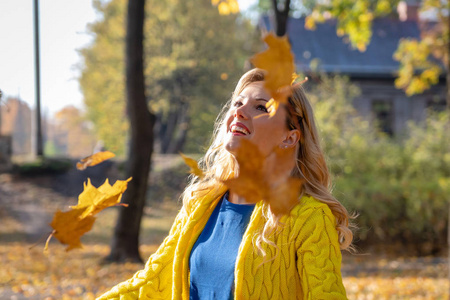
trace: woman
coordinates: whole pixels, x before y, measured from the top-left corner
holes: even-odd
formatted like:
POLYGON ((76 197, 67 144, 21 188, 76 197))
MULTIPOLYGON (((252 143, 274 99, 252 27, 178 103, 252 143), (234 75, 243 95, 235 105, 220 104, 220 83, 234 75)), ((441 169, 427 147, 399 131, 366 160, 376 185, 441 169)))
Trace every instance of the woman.
MULTIPOLYGON (((281 105, 274 116, 270 117, 265 105, 271 97, 264 88, 264 71, 254 69, 243 75, 217 123, 213 141, 204 158, 205 178, 193 178, 183 195, 183 207, 177 217, 169 234, 155 254, 150 257, 144 269, 136 273, 131 279, 118 285, 98 299, 312 299, 347 299, 340 272, 341 250, 348 248, 352 240, 352 233, 348 227, 349 216, 345 208, 331 195, 328 169, 320 146, 312 110, 301 87, 294 85, 288 105, 281 105), (298 193, 298 200, 281 214, 275 213, 268 202, 260 201, 255 204, 226 187, 223 182, 239 175, 239 162, 245 161, 245 157, 236 158, 240 146, 249 142, 256 146, 258 154, 265 157, 263 175, 270 178, 274 165, 290 166, 287 172, 277 172, 276 184, 281 184, 291 177, 303 179, 303 184, 298 193), (275 149, 284 149, 289 153, 295 153, 288 164, 280 162, 275 149)), ((248 159, 254 159, 250 153, 248 159)))

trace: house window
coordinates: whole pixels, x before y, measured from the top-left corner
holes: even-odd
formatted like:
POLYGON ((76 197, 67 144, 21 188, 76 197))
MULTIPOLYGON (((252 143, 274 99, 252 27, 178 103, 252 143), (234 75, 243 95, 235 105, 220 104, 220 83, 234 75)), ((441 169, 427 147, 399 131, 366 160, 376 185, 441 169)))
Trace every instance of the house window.
POLYGON ((374 100, 372 103, 372 110, 376 119, 377 124, 379 129, 383 132, 387 133, 387 134, 392 136, 394 132, 393 131, 393 108, 392 101, 378 100, 374 100))
POLYGON ((433 111, 438 112, 444 111, 446 108, 446 99, 438 95, 434 95, 434 96, 428 98, 426 104, 427 108, 433 111))

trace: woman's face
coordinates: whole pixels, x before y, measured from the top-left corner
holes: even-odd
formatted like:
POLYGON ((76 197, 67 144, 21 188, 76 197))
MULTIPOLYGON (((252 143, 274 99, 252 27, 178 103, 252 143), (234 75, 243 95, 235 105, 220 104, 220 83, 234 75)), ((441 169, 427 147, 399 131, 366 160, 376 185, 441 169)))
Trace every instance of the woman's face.
POLYGON ((231 153, 235 153, 240 144, 240 139, 247 139, 257 146, 263 155, 267 156, 273 151, 275 147, 286 147, 286 142, 290 135, 290 131, 287 127, 286 123, 287 113, 281 106, 273 117, 269 118, 269 114, 265 106, 267 102, 272 98, 263 86, 264 82, 259 81, 251 83, 234 99, 228 112, 226 120, 227 132, 225 143, 225 149, 231 153))

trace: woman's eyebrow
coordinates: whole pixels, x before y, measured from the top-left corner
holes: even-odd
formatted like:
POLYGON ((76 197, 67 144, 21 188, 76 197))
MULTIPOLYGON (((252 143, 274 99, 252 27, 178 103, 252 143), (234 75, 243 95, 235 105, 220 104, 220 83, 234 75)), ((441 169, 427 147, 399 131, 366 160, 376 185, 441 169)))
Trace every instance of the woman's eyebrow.
MULTIPOLYGON (((263 101, 268 102, 269 100, 262 96, 257 96, 253 98, 256 101, 263 101)), ((249 98, 249 96, 239 95, 235 98, 238 99, 242 99, 249 98)))

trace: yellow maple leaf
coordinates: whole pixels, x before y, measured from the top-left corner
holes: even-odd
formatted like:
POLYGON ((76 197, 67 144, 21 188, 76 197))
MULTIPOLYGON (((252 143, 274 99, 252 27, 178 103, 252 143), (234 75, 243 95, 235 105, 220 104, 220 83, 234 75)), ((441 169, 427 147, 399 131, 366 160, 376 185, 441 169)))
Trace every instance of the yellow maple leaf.
POLYGON ((286 103, 287 99, 291 92, 290 86, 292 81, 292 77, 295 70, 294 55, 292 54, 290 44, 287 36, 279 37, 275 36, 272 32, 264 36, 264 40, 268 46, 268 49, 253 56, 252 62, 256 67, 266 71, 265 78, 265 87, 269 92, 274 100, 282 103, 286 103))
POLYGON ((80 237, 86 232, 90 231, 95 221, 95 217, 91 216, 87 216, 81 219, 81 216, 87 208, 80 208, 78 209, 73 209, 66 212, 62 212, 59 210, 55 213, 54 217, 50 225, 54 230, 48 239, 46 244, 45 249, 47 249, 50 238, 53 236, 59 240, 63 244, 68 245, 65 251, 69 251, 76 248, 81 248, 82 246, 80 241, 80 237))
MULTIPOLYGON (((132 179, 131 177, 126 180, 117 180, 112 187, 107 178, 103 184, 97 190, 91 183, 90 179, 84 184, 84 188, 83 192, 79 195, 78 200, 78 205, 70 207, 73 209, 78 209, 85 208, 84 213, 80 216, 83 218, 89 215, 93 215, 108 207, 116 205, 121 201, 122 195, 127 188, 127 183, 132 179)), ((125 207, 128 204, 119 204, 125 207)))
POLYGON ((113 157, 115 157, 115 154, 109 151, 101 151, 103 152, 98 152, 82 159, 76 165, 77 169, 79 170, 83 170, 90 166, 94 166, 104 161, 113 157))
POLYGON ((193 174, 197 176, 201 179, 204 177, 204 173, 203 172, 199 167, 197 161, 187 156, 180 152, 179 154, 180 154, 184 161, 186 165, 190 167, 189 173, 193 174))

